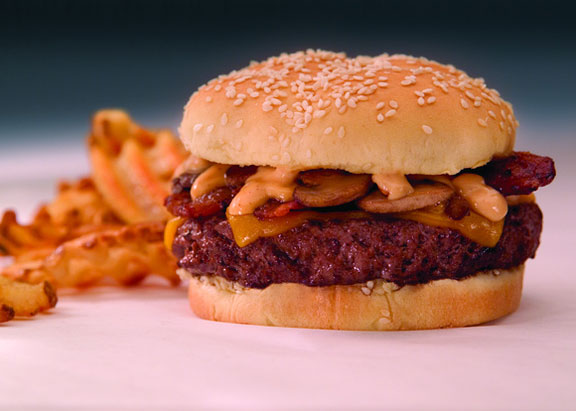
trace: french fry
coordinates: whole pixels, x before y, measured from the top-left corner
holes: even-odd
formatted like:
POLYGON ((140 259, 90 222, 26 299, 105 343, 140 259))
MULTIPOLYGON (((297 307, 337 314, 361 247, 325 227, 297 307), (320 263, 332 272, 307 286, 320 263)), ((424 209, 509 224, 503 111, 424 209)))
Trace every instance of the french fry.
POLYGON ((61 245, 44 259, 28 261, 11 265, 2 271, 3 275, 30 283, 37 283, 47 280, 51 281, 58 287, 86 287, 97 283, 106 278, 111 278, 123 285, 134 285, 143 280, 147 275, 156 274, 166 279, 173 285, 177 285, 180 280, 176 273, 176 260, 163 246, 163 224, 158 222, 126 226, 88 234, 66 242, 61 245))
POLYGON ((90 179, 85 178, 73 183, 61 183, 56 198, 50 203, 40 208, 30 225, 22 225, 18 223, 15 213, 11 210, 6 211, 0 221, 0 255, 13 255, 19 262, 38 258, 47 255, 60 244, 65 241, 86 233, 105 229, 111 226, 119 226, 121 222, 106 204, 90 179))
POLYGON ((42 311, 46 310, 55 306, 57 302, 56 292, 49 282, 45 281, 37 284, 29 284, 11 280, 0 276, 0 304, 2 308, 1 312, 6 312, 10 317, 10 308, 12 311, 12 316, 33 316, 42 311), (9 307, 8 309, 3 307, 9 307))
POLYGON ((181 282, 176 273, 176 260, 163 245, 164 221, 169 217, 163 205, 174 172, 186 157, 183 147, 170 131, 162 130, 153 133, 135 124, 125 112, 105 109, 94 116, 92 130, 87 141, 93 176, 73 182, 64 182, 59 185, 57 194, 53 201, 41 207, 30 224, 19 224, 15 212, 6 210, 0 221, 0 255, 13 256, 13 264, 0 269, 0 322, 7 321, 16 316, 30 316, 54 306, 57 300, 53 287, 84 287, 97 284, 108 277, 123 285, 135 285, 149 275, 156 274, 164 278, 173 286, 181 282))
POLYGON ((121 219, 128 223, 137 223, 149 221, 166 221, 169 216, 163 205, 164 198, 168 195, 171 177, 178 166, 187 157, 180 142, 167 129, 153 132, 146 130, 135 124, 125 112, 118 110, 103 110, 96 113, 92 122, 92 130, 88 140, 88 147, 94 181, 99 191, 110 206, 121 219))

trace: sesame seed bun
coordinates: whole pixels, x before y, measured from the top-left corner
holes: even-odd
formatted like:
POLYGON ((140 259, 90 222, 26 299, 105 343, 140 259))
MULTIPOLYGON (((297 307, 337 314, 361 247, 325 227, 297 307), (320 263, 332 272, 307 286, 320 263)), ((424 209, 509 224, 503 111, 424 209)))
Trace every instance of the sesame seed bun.
POLYGON ((313 287, 292 283, 274 284, 264 289, 252 289, 244 288, 216 276, 194 276, 190 278, 189 293, 190 305, 195 314, 203 319, 246 324, 306 328, 371 331, 428 329, 466 326, 484 323, 512 313, 518 308, 521 297, 524 265, 511 269, 482 272, 462 280, 442 279, 419 285, 412 285, 399 288, 392 283, 378 280, 368 284, 345 286, 313 287))
POLYGON ((399 55, 348 58, 345 54, 317 51, 306 51, 272 58, 213 80, 198 90, 188 101, 180 129, 181 138, 190 152, 204 159, 223 164, 283 166, 295 169, 328 168, 346 170, 353 173, 397 172, 407 174, 454 174, 465 168, 479 167, 495 156, 509 154, 513 148, 517 123, 510 104, 502 100, 496 91, 488 88, 482 79, 473 79, 460 70, 425 59, 399 55))

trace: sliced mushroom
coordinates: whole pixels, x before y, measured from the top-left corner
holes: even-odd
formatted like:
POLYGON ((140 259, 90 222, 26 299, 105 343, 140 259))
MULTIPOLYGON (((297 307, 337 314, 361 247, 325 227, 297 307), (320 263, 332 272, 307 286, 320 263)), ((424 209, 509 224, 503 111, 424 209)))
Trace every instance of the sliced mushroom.
POLYGON ((313 170, 300 173, 299 179, 302 185, 298 185, 294 192, 294 198, 301 204, 308 207, 325 207, 341 205, 355 200, 366 194, 372 185, 371 176, 364 174, 350 174, 343 172, 331 170, 313 170))
POLYGON ((439 184, 422 184, 420 185, 415 185, 413 193, 402 198, 394 200, 390 200, 378 190, 363 198, 358 201, 358 206, 367 211, 377 213, 392 213, 409 211, 418 209, 437 204, 450 198, 453 194, 453 190, 446 186, 439 184))

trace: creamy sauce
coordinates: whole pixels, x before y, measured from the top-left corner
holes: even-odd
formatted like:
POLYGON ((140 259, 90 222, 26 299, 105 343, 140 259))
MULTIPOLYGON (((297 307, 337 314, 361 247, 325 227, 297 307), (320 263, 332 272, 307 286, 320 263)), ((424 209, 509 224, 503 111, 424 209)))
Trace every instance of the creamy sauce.
POLYGON ((191 187, 190 194, 192 199, 196 199, 214 190, 215 189, 226 185, 225 174, 230 166, 228 165, 215 164, 208 168, 198 176, 191 187))
POLYGON ((506 216, 508 209, 508 205, 505 198, 498 191, 484 183, 484 179, 481 176, 473 174, 463 174, 451 180, 454 186, 462 197, 469 203, 471 208, 476 212, 494 222, 502 220, 506 216))
POLYGON ((372 180, 378 187, 383 194, 387 196, 389 200, 394 200, 402 198, 414 192, 414 189, 403 174, 388 174, 381 173, 372 175, 372 180))
POLYGON ((199 173, 205 170, 213 164, 206 160, 199 157, 193 155, 189 155, 186 160, 179 165, 175 171, 174 175, 175 177, 179 176, 184 173, 187 172, 199 173))
POLYGON ((294 190, 296 187, 296 179, 299 172, 285 168, 259 167, 256 173, 249 177, 240 191, 234 198, 230 204, 227 212, 231 215, 243 215, 253 213, 255 209, 264 204, 270 199, 275 199, 283 202, 292 201, 294 190))

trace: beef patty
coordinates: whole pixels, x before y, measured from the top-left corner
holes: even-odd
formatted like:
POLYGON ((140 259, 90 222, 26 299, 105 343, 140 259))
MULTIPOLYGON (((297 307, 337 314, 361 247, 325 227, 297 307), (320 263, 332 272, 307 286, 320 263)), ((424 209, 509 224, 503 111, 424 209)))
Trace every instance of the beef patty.
POLYGON ((542 227, 542 214, 537 204, 520 204, 509 209, 501 239, 494 248, 484 247, 470 240, 455 230, 430 226, 416 222, 376 215, 370 218, 320 221, 311 221, 274 237, 262 238, 243 248, 238 247, 233 238, 230 226, 223 215, 189 219, 178 229, 172 250, 179 260, 179 265, 195 274, 214 274, 247 287, 262 288, 274 283, 298 283, 310 286, 323 286, 361 283, 375 279, 383 279, 400 285, 424 283, 445 278, 460 279, 484 270, 515 267, 535 255, 542 227))

